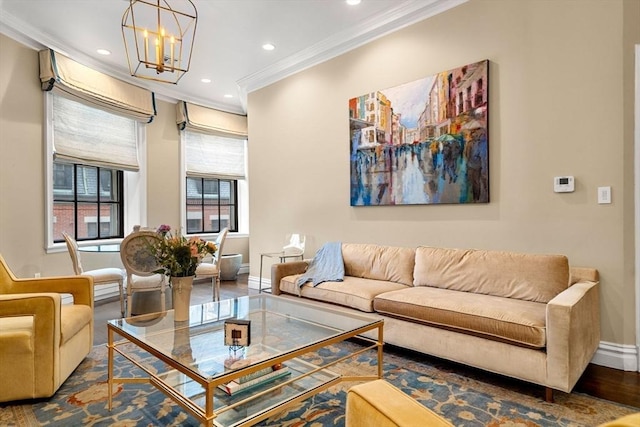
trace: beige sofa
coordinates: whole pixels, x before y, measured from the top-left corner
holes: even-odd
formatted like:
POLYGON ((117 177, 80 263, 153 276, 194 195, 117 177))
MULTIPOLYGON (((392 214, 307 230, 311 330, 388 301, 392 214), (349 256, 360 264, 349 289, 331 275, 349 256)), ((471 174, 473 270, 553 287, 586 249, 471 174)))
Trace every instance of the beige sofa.
POLYGON ((343 282, 324 282, 315 287, 309 282, 300 288, 295 281, 307 269, 308 261, 275 264, 272 268, 272 293, 294 298, 301 297, 364 312, 385 318, 384 339, 387 343, 447 359, 544 386, 547 400, 552 400, 552 389, 570 392, 595 353, 600 339, 598 272, 591 268, 571 268, 565 256, 516 253, 512 252, 425 247, 411 248, 342 243, 345 276, 343 282))

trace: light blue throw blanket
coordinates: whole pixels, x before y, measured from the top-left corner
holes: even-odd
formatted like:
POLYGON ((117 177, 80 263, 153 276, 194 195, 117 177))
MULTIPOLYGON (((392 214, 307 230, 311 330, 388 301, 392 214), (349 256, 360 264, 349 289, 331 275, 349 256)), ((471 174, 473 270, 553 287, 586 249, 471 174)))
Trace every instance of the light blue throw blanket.
POLYGON ((316 253, 309 266, 306 272, 297 279, 297 286, 302 287, 307 281, 312 281, 314 287, 323 282, 330 281, 343 281, 344 277, 344 266, 341 249, 341 242, 328 242, 323 245, 316 253))

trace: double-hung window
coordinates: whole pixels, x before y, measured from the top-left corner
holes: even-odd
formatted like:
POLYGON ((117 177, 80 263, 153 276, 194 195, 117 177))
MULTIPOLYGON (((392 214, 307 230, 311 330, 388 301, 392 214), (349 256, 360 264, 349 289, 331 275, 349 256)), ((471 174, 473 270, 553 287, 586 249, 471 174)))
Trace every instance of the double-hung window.
POLYGON ((55 219, 54 230, 55 241, 61 241, 63 230, 78 240, 95 239, 104 239, 122 237, 123 233, 123 214, 124 210, 123 189, 123 171, 74 163, 64 163, 53 161, 53 215, 55 219))
POLYGON ((52 243, 64 242, 62 233, 66 232, 77 240, 101 240, 124 237, 125 223, 125 214, 132 210, 125 205, 125 184, 128 174, 136 176, 139 169, 138 154, 139 126, 135 119, 118 115, 71 99, 56 93, 48 93, 47 98, 47 109, 49 128, 47 169, 50 194, 48 230, 52 243))
POLYGON ((186 231, 190 234, 196 234, 217 233, 227 226, 230 232, 239 232, 239 188, 245 179, 245 162, 246 140, 212 135, 189 130, 184 130, 182 134, 185 150, 185 160, 186 182, 185 197, 186 231))

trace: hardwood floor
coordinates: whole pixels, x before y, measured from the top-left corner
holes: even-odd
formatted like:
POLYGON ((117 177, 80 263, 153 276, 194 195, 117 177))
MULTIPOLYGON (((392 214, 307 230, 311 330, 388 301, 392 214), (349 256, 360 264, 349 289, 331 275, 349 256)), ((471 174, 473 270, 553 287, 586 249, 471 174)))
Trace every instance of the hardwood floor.
MULTIPOLYGON (((640 408, 640 373, 623 371, 590 364, 573 390, 596 397, 635 407, 640 408)), ((115 298, 104 302, 97 302, 95 308, 95 322, 94 345, 106 344, 107 340, 106 321, 120 317, 119 299, 115 298)), ((257 294, 257 290, 249 289, 247 285, 248 274, 241 274, 236 281, 223 281, 221 287, 221 299, 227 299, 250 294, 257 294)), ((192 293, 192 303, 197 304, 212 301, 211 280, 195 281, 192 293)), ((495 375, 483 371, 473 370, 473 375, 490 377, 495 375)), ((472 369, 452 363, 456 370, 472 369)), ((544 390, 540 386, 539 395, 543 396, 544 390)), ((394 347, 392 351, 401 352, 403 350, 394 347)), ((443 360, 438 363, 449 363, 443 360)))
POLYGON ((590 364, 578 382, 574 390, 604 399, 640 408, 640 373, 636 372, 623 371, 592 364, 590 364))

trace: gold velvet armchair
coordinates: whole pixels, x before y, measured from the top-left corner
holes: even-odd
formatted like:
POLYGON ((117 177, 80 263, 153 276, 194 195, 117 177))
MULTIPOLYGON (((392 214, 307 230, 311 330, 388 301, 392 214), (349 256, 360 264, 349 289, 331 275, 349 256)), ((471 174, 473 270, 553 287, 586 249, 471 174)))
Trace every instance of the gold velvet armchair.
POLYGON ((91 350, 93 342, 93 293, 92 278, 87 276, 70 276, 28 279, 16 279, 0 254, 0 402, 4 402, 23 399, 44 398, 52 396, 91 350), (72 294, 74 303, 62 304, 62 294, 72 294))

